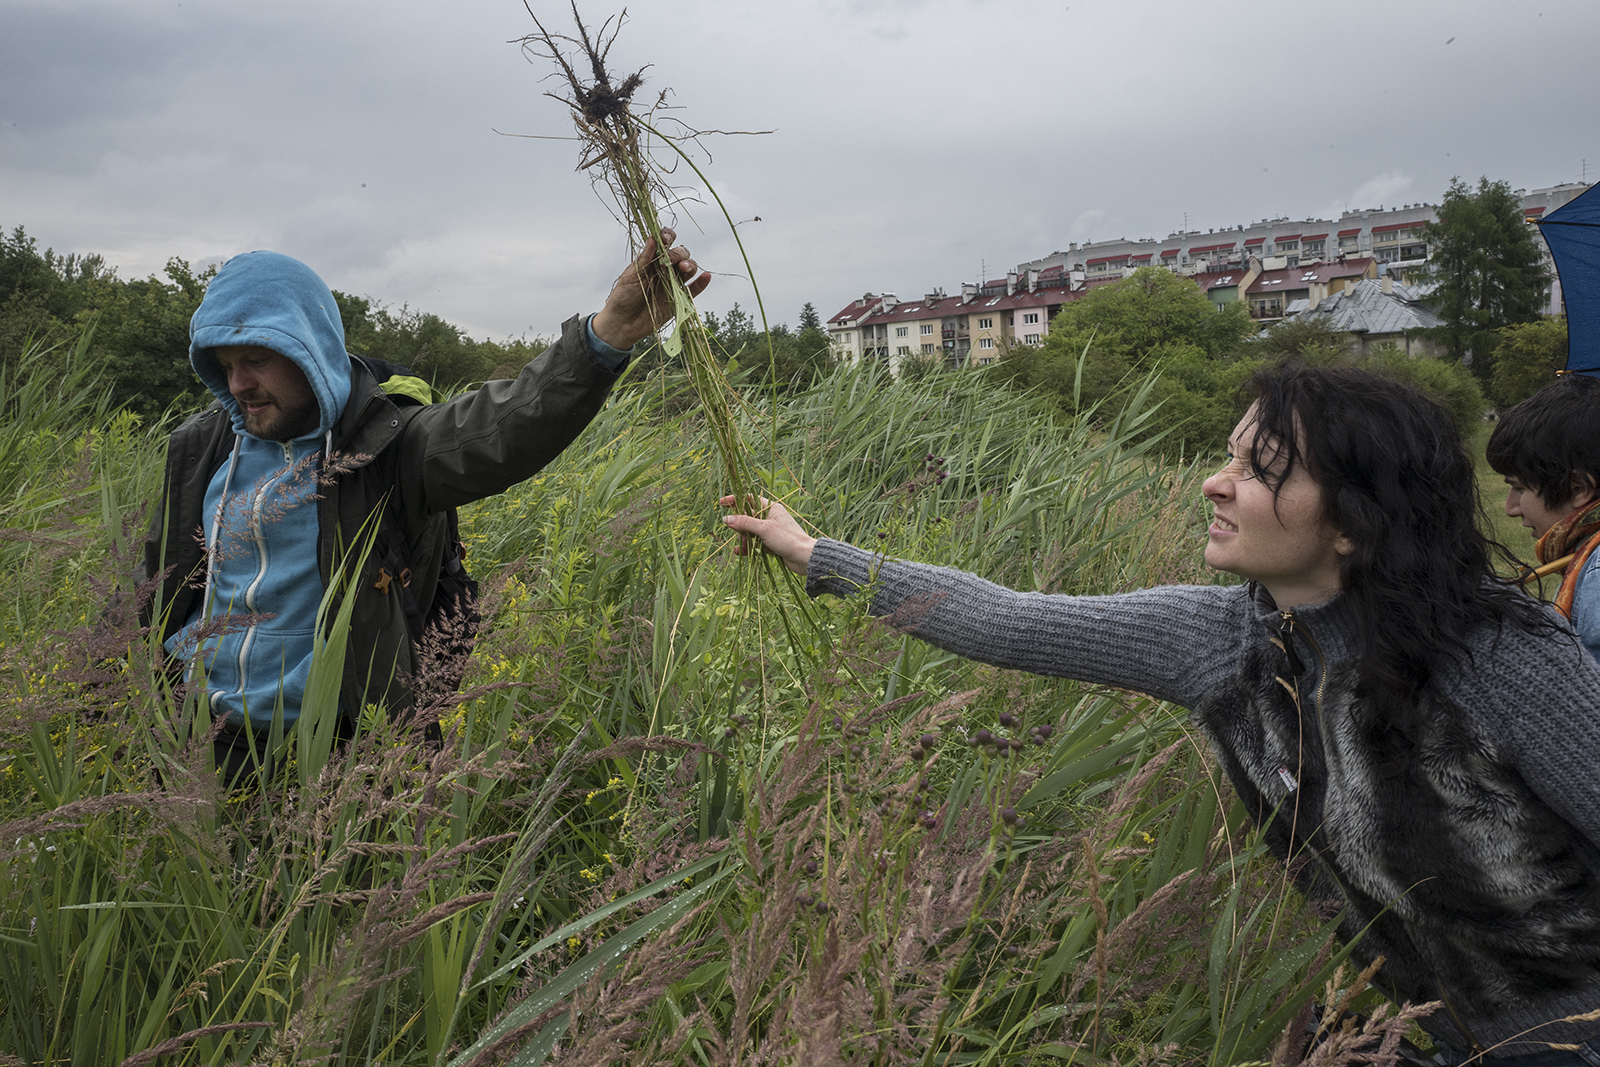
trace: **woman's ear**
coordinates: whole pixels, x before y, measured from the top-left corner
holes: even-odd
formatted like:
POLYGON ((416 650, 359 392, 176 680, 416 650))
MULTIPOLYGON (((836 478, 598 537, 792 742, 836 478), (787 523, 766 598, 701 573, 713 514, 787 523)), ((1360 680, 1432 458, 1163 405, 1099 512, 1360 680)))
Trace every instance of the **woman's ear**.
POLYGON ((1574 510, 1593 502, 1600 496, 1600 488, 1597 484, 1594 476, 1583 472, 1573 471, 1570 476, 1571 498, 1574 510))
POLYGON ((1335 538, 1333 545, 1335 552, 1341 556, 1348 556, 1354 553, 1356 547, 1354 543, 1350 538, 1340 532, 1335 538))

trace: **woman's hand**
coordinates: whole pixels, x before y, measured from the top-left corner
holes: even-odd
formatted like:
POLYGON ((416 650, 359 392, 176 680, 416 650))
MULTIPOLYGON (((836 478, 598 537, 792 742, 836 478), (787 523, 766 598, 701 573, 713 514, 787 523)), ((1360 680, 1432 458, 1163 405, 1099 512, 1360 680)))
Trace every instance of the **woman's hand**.
MULTIPOLYGON (((782 504, 758 497, 758 510, 763 517, 740 514, 724 515, 723 522, 742 535, 735 549, 736 554, 748 554, 751 537, 759 539, 767 550, 780 558, 791 571, 802 576, 807 575, 809 560, 818 539, 807 535, 782 504)), ((718 501, 724 507, 736 506, 736 497, 729 495, 718 501)))
MULTIPOLYGON (((665 292, 656 269, 657 249, 656 238, 649 239, 639 255, 617 279, 603 307, 590 322, 598 338, 616 349, 626 350, 662 326, 674 316, 674 307, 671 295, 665 292)), ((698 296, 710 282, 710 273, 696 274, 698 267, 685 247, 669 248, 669 258, 692 297, 698 296)), ((663 229, 659 238, 670 246, 676 235, 671 229, 663 229)))

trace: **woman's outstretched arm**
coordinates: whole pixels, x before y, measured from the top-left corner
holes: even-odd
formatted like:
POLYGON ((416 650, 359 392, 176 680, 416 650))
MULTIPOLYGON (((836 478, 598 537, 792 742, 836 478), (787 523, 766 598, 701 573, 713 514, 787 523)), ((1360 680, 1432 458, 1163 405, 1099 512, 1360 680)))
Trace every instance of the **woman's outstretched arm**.
POLYGON ((1018 592, 960 571, 893 559, 804 532, 781 504, 763 501, 765 516, 726 515, 723 522, 743 535, 736 552, 750 551, 753 537, 795 572, 806 575, 810 595, 871 593, 869 612, 937 647, 998 666, 1132 689, 1188 706, 1234 670, 1256 612, 1243 587, 1168 586, 1111 596, 1070 596, 1018 592))

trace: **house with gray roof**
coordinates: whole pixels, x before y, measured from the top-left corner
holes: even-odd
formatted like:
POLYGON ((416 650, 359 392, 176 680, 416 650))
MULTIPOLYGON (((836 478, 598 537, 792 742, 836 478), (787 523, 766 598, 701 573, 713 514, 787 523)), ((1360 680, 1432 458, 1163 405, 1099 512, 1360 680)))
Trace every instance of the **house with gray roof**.
POLYGON ((1439 355, 1439 349, 1432 340, 1414 335, 1416 330, 1439 327, 1444 320, 1423 302, 1423 293, 1385 277, 1375 279, 1361 279, 1320 300, 1317 305, 1285 319, 1325 321, 1332 329, 1351 335, 1358 357, 1380 348, 1391 347, 1412 356, 1439 355))

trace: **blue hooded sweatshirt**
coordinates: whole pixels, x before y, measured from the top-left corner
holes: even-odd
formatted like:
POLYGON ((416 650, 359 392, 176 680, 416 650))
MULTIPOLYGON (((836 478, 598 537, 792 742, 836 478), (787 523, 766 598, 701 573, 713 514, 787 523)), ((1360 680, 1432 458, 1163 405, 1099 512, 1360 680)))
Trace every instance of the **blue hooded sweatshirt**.
POLYGON ((213 715, 224 714, 234 723, 266 730, 280 701, 286 726, 299 716, 311 660, 317 611, 323 592, 319 570, 316 477, 331 448, 331 432, 351 394, 351 368, 337 305, 324 281, 303 263, 278 253, 259 251, 235 256, 216 274, 191 322, 190 360, 197 374, 230 415, 237 440, 230 458, 210 481, 205 498, 205 539, 210 558, 206 591, 190 621, 167 641, 168 651, 192 659, 210 697, 213 715), (259 345, 285 356, 304 373, 321 412, 316 430, 289 441, 266 440, 250 434, 214 349, 232 345, 259 345))

